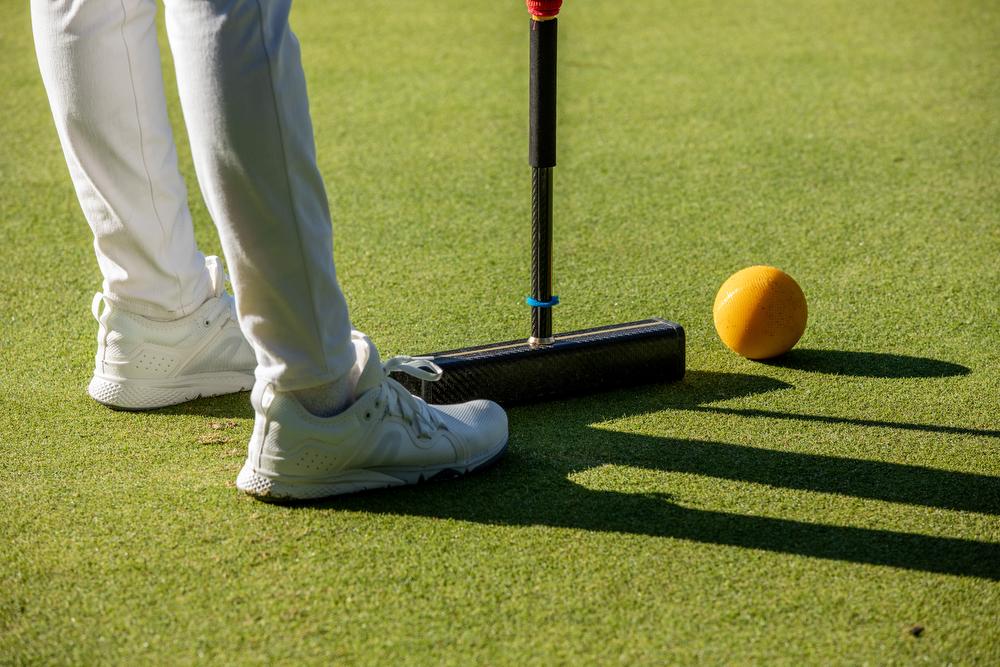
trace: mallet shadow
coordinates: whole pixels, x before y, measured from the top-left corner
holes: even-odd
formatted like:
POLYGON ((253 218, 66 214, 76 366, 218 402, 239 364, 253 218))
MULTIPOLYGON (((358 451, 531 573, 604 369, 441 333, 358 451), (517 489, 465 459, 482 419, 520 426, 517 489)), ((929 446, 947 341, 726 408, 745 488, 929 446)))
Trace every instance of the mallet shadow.
POLYGON ((537 525, 674 538, 829 559, 1000 580, 1000 544, 970 540, 746 515, 687 507, 672 502, 666 494, 634 494, 588 489, 571 480, 572 475, 603 465, 621 465, 891 502, 993 515, 1000 514, 1000 478, 907 465, 770 450, 728 443, 620 433, 589 426, 609 418, 673 408, 692 408, 707 402, 789 387, 784 383, 765 377, 738 374, 691 372, 681 385, 642 392, 621 392, 521 410, 514 420, 514 450, 501 466, 455 485, 432 485, 349 496, 310 504, 314 507, 453 519, 487 524, 525 526, 537 525), (519 434, 515 425, 529 413, 552 427, 519 434))

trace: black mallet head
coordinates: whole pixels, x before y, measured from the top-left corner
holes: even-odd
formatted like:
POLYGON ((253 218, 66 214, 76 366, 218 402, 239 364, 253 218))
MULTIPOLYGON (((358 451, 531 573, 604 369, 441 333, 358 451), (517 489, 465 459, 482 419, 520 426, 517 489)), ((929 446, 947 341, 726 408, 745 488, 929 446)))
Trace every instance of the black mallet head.
POLYGON ((680 325, 660 319, 648 319, 641 321, 557 334, 548 345, 533 346, 525 339, 435 353, 427 357, 443 370, 442 378, 436 381, 424 381, 402 373, 396 376, 410 391, 431 403, 443 404, 463 402, 475 398, 490 399, 504 406, 581 395, 633 385, 681 380, 685 370, 685 334, 680 325))

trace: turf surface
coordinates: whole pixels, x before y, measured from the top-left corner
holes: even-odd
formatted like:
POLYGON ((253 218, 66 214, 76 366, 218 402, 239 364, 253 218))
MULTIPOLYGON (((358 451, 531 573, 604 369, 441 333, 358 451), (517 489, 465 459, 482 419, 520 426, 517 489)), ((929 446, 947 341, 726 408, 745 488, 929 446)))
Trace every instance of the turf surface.
MULTIPOLYGON (((681 384, 512 410, 510 455, 497 469, 459 482, 369 494, 303 507, 271 507, 240 496, 233 487, 252 423, 246 394, 141 415, 111 412, 86 398, 96 330, 87 307, 100 278, 52 126, 33 57, 26 3, 2 0, 0 26, 0 484, 7 504, 0 518, 0 663, 135 663, 661 664, 665 663, 996 664, 1000 659, 1000 297, 1000 8, 993 2, 965 0, 892 2, 568 2, 560 24, 560 163, 556 175, 558 329, 562 330, 661 315, 685 324, 691 372, 681 384), (714 290, 733 271, 753 263, 771 263, 796 276, 810 301, 810 325, 796 352, 771 365, 742 360, 724 349, 711 327, 714 290)), ((321 162, 336 222, 336 259, 355 318, 388 356, 524 336, 527 286, 526 21, 521 3, 366 1, 364 14, 346 4, 299 0, 292 19, 303 44, 321 162)), ((185 135, 177 130, 199 239, 207 253, 219 251, 212 225, 197 194, 185 135)))

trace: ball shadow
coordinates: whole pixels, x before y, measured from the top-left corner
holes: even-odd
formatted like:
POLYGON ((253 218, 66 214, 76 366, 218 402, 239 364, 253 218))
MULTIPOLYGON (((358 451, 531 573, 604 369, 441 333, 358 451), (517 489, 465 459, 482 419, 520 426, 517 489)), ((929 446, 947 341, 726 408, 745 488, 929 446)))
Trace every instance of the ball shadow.
POLYGON ((806 349, 795 349, 775 359, 760 361, 765 365, 827 374, 877 378, 928 378, 967 375, 972 371, 968 368, 955 363, 928 358, 886 353, 863 352, 836 350, 806 349))

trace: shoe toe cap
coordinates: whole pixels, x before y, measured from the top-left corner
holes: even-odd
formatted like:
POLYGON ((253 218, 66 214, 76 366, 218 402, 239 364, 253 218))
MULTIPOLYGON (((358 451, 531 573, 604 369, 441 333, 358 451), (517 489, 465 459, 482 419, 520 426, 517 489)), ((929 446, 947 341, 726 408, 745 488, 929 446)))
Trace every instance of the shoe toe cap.
POLYGON ((508 436, 508 424, 506 412, 495 402, 484 400, 476 400, 460 404, 433 406, 443 415, 450 430, 460 433, 473 450, 470 454, 475 455, 491 449, 506 441, 508 436))

